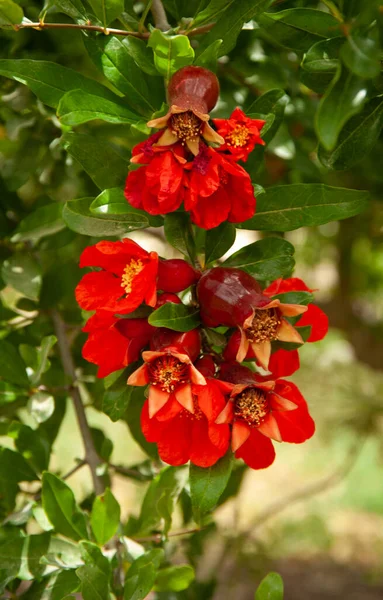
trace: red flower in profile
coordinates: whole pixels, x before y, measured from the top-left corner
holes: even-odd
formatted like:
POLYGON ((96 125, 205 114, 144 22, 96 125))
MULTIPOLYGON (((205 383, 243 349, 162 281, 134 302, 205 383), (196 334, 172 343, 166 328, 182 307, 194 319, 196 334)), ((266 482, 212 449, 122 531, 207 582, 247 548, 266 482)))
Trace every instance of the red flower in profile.
POLYGON ((147 252, 132 240, 124 239, 120 241, 102 241, 93 246, 86 247, 80 258, 80 267, 94 266, 102 269, 85 274, 75 289, 76 299, 81 308, 88 310, 107 310, 119 314, 126 314, 132 312, 143 302, 154 308, 156 301, 156 282, 158 266, 158 256, 156 252, 147 252))
POLYGON ((217 383, 214 379, 207 379, 205 385, 191 384, 191 395, 193 406, 192 412, 177 401, 177 397, 174 393, 167 403, 154 416, 150 417, 150 398, 144 405, 141 416, 141 425, 143 433, 147 441, 157 443, 160 458, 165 462, 176 467, 190 461, 194 464, 201 467, 208 467, 216 463, 226 452, 229 446, 230 434, 229 426, 225 424, 216 424, 215 421, 224 408, 226 400, 217 383))
POLYGON ((144 364, 131 374, 128 380, 128 385, 139 386, 145 386, 149 384, 149 393, 148 398, 149 416, 152 417, 170 401, 175 400, 179 405, 192 414, 194 413, 194 405, 192 395, 192 384, 201 385, 206 385, 205 377, 201 374, 193 364, 200 351, 200 333, 195 329, 182 335, 170 330, 158 329, 151 341, 151 350, 142 353, 144 364))
POLYGON ((141 351, 149 342, 155 330, 145 318, 133 319, 125 319, 114 317, 112 313, 107 311, 97 311, 87 322, 83 330, 89 334, 88 338, 83 347, 82 354, 85 359, 99 366, 97 377, 102 378, 115 371, 122 369, 131 363, 139 359, 141 351))
POLYGON ((232 113, 229 119, 214 119, 214 123, 217 128, 218 133, 222 136, 225 141, 224 145, 220 146, 218 150, 224 152, 228 152, 233 156, 235 160, 241 160, 246 161, 250 152, 252 152, 256 144, 265 144, 261 137, 260 132, 265 123, 264 120, 248 118, 241 109, 237 107, 232 113))
POLYGON ((252 217, 255 213, 256 201, 250 177, 242 167, 230 161, 210 147, 201 142, 198 155, 185 167, 190 171, 185 198, 185 209, 191 213, 192 221, 201 228, 210 229, 215 227, 227 220, 234 223, 242 222, 252 217))
POLYGON ((243 361, 251 348, 258 362, 264 369, 268 368, 271 352, 271 342, 275 340, 298 343, 303 343, 301 336, 286 318, 298 316, 307 311, 307 307, 297 304, 282 303, 278 298, 272 299, 263 293, 261 288, 257 281, 246 272, 235 268, 216 267, 204 273, 197 286, 201 318, 205 325, 212 327, 223 325, 231 327, 238 327, 241 334, 241 339, 236 358, 239 362, 243 361))
POLYGON ((225 364, 221 369, 221 376, 232 384, 232 388, 229 401, 217 419, 215 423, 232 423, 232 449, 235 454, 236 458, 242 458, 248 466, 254 469, 261 469, 270 466, 275 458, 275 451, 271 440, 295 443, 302 443, 314 435, 315 427, 314 422, 309 414, 306 402, 297 387, 290 382, 283 380, 259 382, 252 371, 238 364, 230 365, 225 364))

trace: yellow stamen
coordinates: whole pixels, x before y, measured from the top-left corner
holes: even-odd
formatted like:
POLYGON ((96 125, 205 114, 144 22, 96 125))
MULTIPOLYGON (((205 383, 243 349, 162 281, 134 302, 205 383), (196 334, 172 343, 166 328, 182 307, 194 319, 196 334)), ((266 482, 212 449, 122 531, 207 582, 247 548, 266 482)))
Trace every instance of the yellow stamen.
POLYGON ((247 127, 243 125, 237 125, 232 132, 231 132, 226 136, 225 140, 228 146, 240 147, 245 146, 249 139, 250 133, 247 127))
POLYGON ((188 379, 188 365, 180 361, 171 355, 164 355, 156 359, 148 365, 149 377, 151 384, 159 387, 162 391, 173 392, 178 385, 185 383, 188 379))
POLYGON ((173 115, 170 120, 170 127, 174 134, 183 142, 195 140, 201 135, 203 122, 191 111, 186 111, 186 112, 173 115))
POLYGON ((251 342, 260 343, 277 339, 279 329, 281 322, 280 312, 274 308, 271 309, 255 310, 254 317, 250 327, 245 330, 246 336, 251 342))
POLYGON ((254 388, 246 388, 236 399, 234 411, 236 417, 242 419, 250 426, 258 427, 263 421, 266 416, 270 411, 269 403, 264 391, 254 388))
POLYGON ((124 289, 126 294, 129 294, 132 290, 132 283, 134 278, 137 274, 141 272, 144 267, 144 265, 140 259, 131 259, 124 269, 121 280, 121 285, 124 289))

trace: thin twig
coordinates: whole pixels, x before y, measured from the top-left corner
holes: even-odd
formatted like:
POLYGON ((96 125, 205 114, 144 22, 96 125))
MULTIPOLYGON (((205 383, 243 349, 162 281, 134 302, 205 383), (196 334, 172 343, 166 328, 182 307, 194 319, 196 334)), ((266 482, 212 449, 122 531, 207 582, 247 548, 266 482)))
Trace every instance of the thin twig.
MULTIPOLYGON (((139 543, 154 542, 158 543, 162 541, 163 537, 163 533, 157 533, 152 535, 136 538, 134 537, 130 538, 139 543)), ((199 532, 203 528, 193 528, 189 529, 186 529, 168 533, 167 536, 168 538, 173 537, 177 537, 191 534, 199 532)))
POLYGON ((141 481, 147 481, 151 479, 153 477, 150 477, 146 476, 139 471, 135 469, 129 468, 127 468, 123 466, 113 464, 109 464, 110 469, 111 468, 117 473, 125 476, 134 478, 141 481))
MULTIPOLYGON (((80 460, 74 467, 61 477, 62 480, 66 480, 74 474, 87 463, 85 460, 80 460)), ((33 495, 33 499, 36 501, 40 501, 42 492, 40 489, 40 491, 33 495)))
POLYGON ((349 474, 361 452, 367 437, 367 434, 362 440, 355 444, 353 448, 348 453, 346 459, 342 465, 340 466, 329 476, 313 482, 303 488, 298 490, 276 502, 259 514, 249 527, 247 528, 247 532, 252 531, 262 525, 267 521, 295 503, 305 500, 310 497, 322 492, 338 484, 349 474))
POLYGON ((64 371, 66 375, 70 378, 71 386, 69 393, 73 401, 76 415, 84 446, 85 454, 84 460, 88 465, 91 473, 95 494, 99 495, 103 493, 105 488, 103 481, 97 474, 97 469, 101 463, 100 459, 95 448, 90 428, 86 416, 85 411, 78 388, 74 386, 76 378, 75 368, 68 341, 65 328, 65 324, 61 317, 60 313, 55 309, 51 311, 51 315, 53 322, 64 371))
POLYGON ((155 27, 163 31, 167 31, 172 27, 168 22, 166 12, 163 5, 161 0, 152 0, 151 9, 155 25, 155 27))

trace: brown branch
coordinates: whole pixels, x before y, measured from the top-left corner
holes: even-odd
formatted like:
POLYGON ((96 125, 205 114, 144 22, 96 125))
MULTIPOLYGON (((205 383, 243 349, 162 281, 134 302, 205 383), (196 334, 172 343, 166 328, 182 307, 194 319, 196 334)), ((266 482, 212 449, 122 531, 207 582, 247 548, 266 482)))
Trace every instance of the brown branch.
POLYGON ((163 31, 167 31, 172 28, 168 22, 166 13, 163 5, 161 0, 152 0, 151 9, 155 25, 155 27, 163 31))
POLYGON ((153 477, 148 477, 143 474, 139 471, 135 469, 129 468, 122 466, 113 464, 109 464, 110 469, 111 468, 117 473, 125 476, 134 478, 140 481, 147 481, 151 479, 153 477))
POLYGON ((105 487, 102 480, 97 474, 97 469, 101 462, 95 448, 92 436, 78 388, 74 385, 76 380, 75 368, 69 345, 64 323, 59 312, 55 309, 51 311, 51 316, 53 321, 64 372, 70 379, 71 386, 69 393, 73 402, 78 423, 84 445, 85 455, 84 461, 88 464, 91 474, 95 493, 98 495, 103 494, 105 487))
MULTIPOLYGON (((133 540, 139 543, 149 542, 153 542, 158 543, 162 541, 163 537, 163 533, 157 533, 152 535, 138 538, 132 537, 133 540)), ((167 537, 177 537, 191 534, 199 532, 203 528, 192 528, 190 529, 186 529, 168 533, 167 537)))

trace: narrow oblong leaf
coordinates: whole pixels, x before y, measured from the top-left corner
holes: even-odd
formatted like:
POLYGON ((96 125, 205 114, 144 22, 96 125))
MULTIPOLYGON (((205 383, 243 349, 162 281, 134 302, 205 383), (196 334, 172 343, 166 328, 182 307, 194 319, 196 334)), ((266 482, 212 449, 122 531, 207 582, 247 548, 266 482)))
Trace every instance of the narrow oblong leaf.
POLYGON ((127 384, 128 375, 134 369, 126 369, 110 387, 104 393, 102 406, 103 412, 105 412, 114 423, 123 417, 129 405, 132 394, 135 388, 127 384))
POLYGON ((107 488, 102 496, 97 496, 93 504, 90 521, 94 535, 98 544, 103 545, 111 539, 116 532, 120 522, 120 506, 115 498, 109 488, 107 488))
POLYGON ((166 80, 169 80, 172 74, 183 67, 191 64, 194 59, 194 51, 190 44, 189 38, 184 35, 171 35, 165 34, 157 28, 151 34, 147 45, 153 49, 155 65, 159 73, 164 76, 166 80))
POLYGON ((75 126, 93 120, 97 119, 112 123, 123 124, 134 124, 140 121, 142 118, 121 104, 116 102, 111 102, 110 100, 89 94, 81 90, 73 90, 65 94, 61 99, 56 113, 64 125, 75 126))
POLYGON ((379 56, 379 47, 376 39, 359 35, 351 34, 348 37, 346 42, 341 50, 341 57, 344 63, 351 72, 360 77, 369 79, 378 76, 380 71, 379 56))
POLYGON ((161 569, 158 573, 155 584, 155 590, 159 592, 173 591, 178 592, 187 589, 191 584, 195 577, 195 573, 193 567, 189 565, 175 565, 177 566, 172 566, 165 569, 161 569))
POLYGON ((8 448, 2 447, 0 449, 0 482, 10 483, 8 484, 17 483, 23 481, 34 481, 38 479, 37 475, 22 455, 18 452, 13 451, 8 448))
POLYGON ((78 200, 68 201, 65 205, 63 211, 63 218, 68 227, 74 231, 82 234, 96 237, 109 236, 118 236, 133 230, 140 229, 148 226, 148 221, 144 221, 141 217, 134 214, 122 215, 107 215, 97 217, 90 212, 90 206, 93 202, 93 198, 83 198, 78 200))
POLYGON ((304 70, 310 73, 332 73, 337 70, 339 63, 339 50, 345 42, 344 37, 337 37, 331 39, 321 40, 308 49, 303 58, 301 66, 304 70))
POLYGON ((15 384, 19 386, 28 388, 30 384, 26 371, 26 366, 19 353, 13 345, 6 340, 1 340, 0 349, 0 377, 6 381, 15 384))
POLYGON ((123 600, 144 600, 152 589, 154 585, 159 567, 164 557, 164 551, 161 549, 154 549, 147 552, 135 560, 133 562, 128 571, 125 580, 124 593, 123 600))
POLYGON ((44 472, 42 480, 42 502, 45 513, 57 532, 65 536, 75 540, 88 539, 85 517, 76 504, 72 490, 60 479, 51 473, 44 472))
POLYGON ((225 489, 231 474, 233 463, 233 453, 230 451, 213 466, 207 468, 203 468, 190 464, 190 489, 193 513, 194 520, 200 524, 204 516, 213 510, 225 489))
POLYGON ((170 302, 168 302, 157 309, 150 315, 148 320, 150 324, 156 327, 165 327, 172 330, 182 332, 186 332, 198 327, 200 323, 199 310, 195 308, 187 306, 183 304, 177 304, 170 302))
POLYGON ((32 255, 24 253, 15 253, 8 259, 3 262, 1 273, 3 279, 6 283, 26 297, 35 301, 39 300, 39 295, 42 283, 42 279, 41 268, 39 264, 32 255))
POLYGON ((183 254, 188 257, 193 261, 196 253, 195 242, 189 216, 184 213, 175 213, 167 214, 164 220, 164 231, 166 239, 171 245, 183 254))
POLYGON ((280 277, 284 278, 290 276, 293 270, 295 263, 293 256, 294 252, 294 246, 286 240, 276 237, 270 237, 255 242, 242 248, 227 259, 223 264, 224 266, 240 268, 251 274, 254 278, 261 281, 270 280, 274 280, 280 277))
POLYGON ((81 554, 86 564, 76 570, 76 574, 81 582, 81 595, 83 600, 109 600, 110 596, 109 591, 109 583, 111 567, 109 561, 95 544, 87 541, 80 542, 81 554))
POLYGON ((234 225, 227 222, 225 222, 217 227, 207 231, 205 241, 205 263, 208 264, 215 261, 226 253, 231 248, 235 241, 236 237, 236 230, 234 225))
MULTIPOLYGON (((265 134, 262 130, 261 137, 267 144, 271 141, 277 132, 283 120, 285 109, 289 101, 289 98, 283 89, 272 89, 267 92, 258 98, 246 109, 246 113, 249 114, 258 113, 266 115, 274 115, 274 120, 265 134)), ((256 150, 264 151, 264 146, 257 146, 256 150)))
POLYGON ((219 51, 223 41, 222 39, 217 39, 208 46, 205 49, 196 59, 194 63, 196 65, 201 66, 215 72, 217 68, 217 63, 219 55, 219 51))
POLYGON ((62 218, 62 213, 63 203, 53 203, 37 208, 23 219, 18 226, 12 236, 11 242, 30 241, 37 241, 43 237, 52 235, 60 231, 65 228, 65 224, 62 218))
POLYGON ((17 4, 11 0, 0 0, 0 25, 15 25, 21 23, 23 16, 23 11, 21 7, 17 4))
POLYGON ((284 594, 284 587, 282 577, 277 573, 272 572, 267 575, 261 582, 255 594, 255 600, 283 600, 284 594))
POLYGON ((114 20, 119 17, 124 10, 124 0, 88 0, 89 3, 93 10, 95 14, 105 27, 111 23, 114 20))
POLYGON ((120 220, 145 227, 151 226, 154 227, 159 227, 163 225, 163 218, 160 216, 154 216, 150 215, 144 211, 133 207, 128 203, 121 188, 111 188, 103 191, 90 205, 90 212, 97 216, 110 217, 114 216, 118 220, 120 220))
POLYGON ((367 208, 369 195, 368 191, 332 187, 322 184, 295 184, 271 187, 266 190, 267 194, 262 194, 258 200, 257 213, 253 218, 238 225, 239 228, 248 229, 275 231, 290 231, 305 226, 315 226, 357 215, 367 208))

